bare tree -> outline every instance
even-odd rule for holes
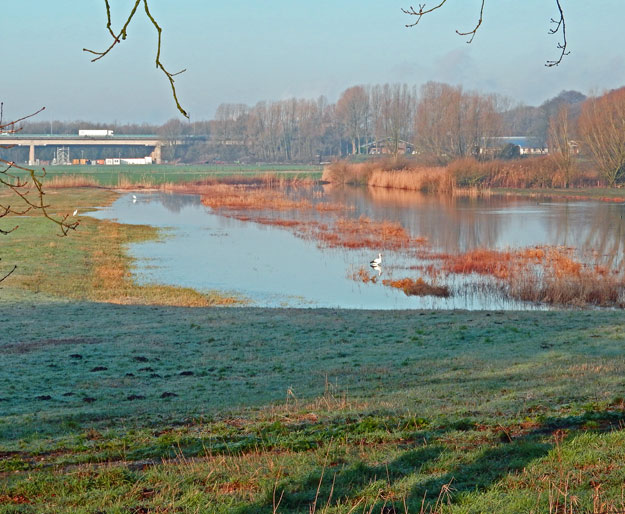
[[[579,121],[579,128],[581,136],[592,154],[596,163],[607,182],[611,187],[625,176],[625,87],[611,92],[597,98],[590,98],[584,102]]]
[[[548,136],[549,157],[555,162],[558,169],[563,175],[565,188],[569,188],[572,163],[572,159],[569,114],[569,106],[563,103],[559,108],[557,113],[549,119]]]
[[[462,87],[439,83],[429,82],[422,87],[415,118],[416,146],[423,153],[435,158],[443,165],[454,158],[478,155],[485,139],[497,135],[501,125],[501,118],[498,112],[498,98],[494,95],[481,95],[475,92],[463,92]]]
[[[567,40],[566,23],[561,0],[554,0],[558,13],[558,17],[550,19],[551,27],[548,34],[560,34],[561,40],[557,43],[557,47],[560,52],[559,56],[553,60],[547,60],[545,65],[551,67],[559,65],[563,58],[570,53],[567,49],[568,44]],[[401,10],[407,15],[417,17],[414,22],[406,25],[406,27],[414,27],[420,22],[423,16],[431,13],[441,8],[446,4],[448,0],[440,0],[437,4],[430,7],[425,4],[419,4],[418,8],[411,7]],[[464,31],[456,30],[456,33],[461,36],[468,36],[467,43],[471,43],[484,20],[484,12],[486,0],[480,0],[480,5],[478,21],[472,29]]]
[[[80,223],[67,214],[59,218],[51,215],[44,197],[43,183],[46,173],[44,169],[39,173],[32,169],[19,166],[13,162],[0,158],[0,191],[4,190],[10,193],[6,200],[0,198],[0,219],[4,218],[8,219],[11,215],[22,216],[31,211],[37,211],[60,228],[60,236],[66,236],[70,230],[75,230]],[[9,122],[3,122],[3,106],[0,102],[0,134],[14,133],[20,130],[16,128],[18,123],[35,115],[44,110],[43,108],[36,112],[20,119]],[[17,229],[18,225],[10,225],[6,227],[0,227],[0,235],[8,235]],[[0,271],[0,282],[3,281],[17,269],[17,265],[13,265],[9,271]],[[0,145],[3,150],[11,147]]]
[[[336,113],[344,127],[345,135],[350,139],[352,146],[352,154],[359,154],[361,146],[361,139],[367,133],[369,118],[369,96],[363,86],[355,86],[349,88],[343,92],[336,105]]]
[[[386,84],[382,87],[381,106],[381,119],[384,132],[390,143],[392,152],[394,156],[398,155],[400,144],[403,141],[408,141],[412,139],[413,118],[415,110],[416,94],[415,89],[404,84]]]

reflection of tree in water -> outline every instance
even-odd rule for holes
[[[510,207],[511,203],[510,199],[502,197],[481,198],[455,197],[447,195],[425,194],[420,192],[381,188],[340,187],[327,189],[326,193],[332,201],[345,203],[354,207],[353,216],[358,217],[363,215],[378,221],[382,220],[397,221],[414,236],[426,236],[433,247],[446,252],[457,253],[477,248],[491,248],[497,245],[502,229],[500,217],[485,215],[482,208],[492,209]]]
[[[614,204],[599,202],[593,202],[586,205],[581,209],[568,203],[563,204],[561,208],[553,210],[553,214],[549,219],[550,238],[558,245],[577,247],[583,253],[582,257],[594,257],[592,261],[613,269],[622,266],[625,247],[625,206],[620,204]]]
[[[580,250],[580,258],[587,259],[595,253],[598,263],[611,267],[622,266],[625,247],[625,205],[596,202],[589,202],[582,205],[555,200],[543,203],[535,210],[525,209],[536,202],[526,198],[497,195],[483,198],[457,197],[381,188],[351,187],[325,187],[325,195],[330,201],[341,202],[354,207],[353,216],[358,217],[364,215],[376,221],[384,220],[397,221],[414,236],[425,236],[435,249],[455,254],[480,248],[498,248],[505,240],[512,246],[538,245],[543,244],[574,247]],[[531,241],[525,244],[515,244],[515,240]],[[513,208],[521,208],[518,213],[513,213]]]
[[[168,211],[174,213],[179,213],[185,206],[197,206],[201,205],[201,197],[197,195],[173,194],[161,193],[157,198]]]

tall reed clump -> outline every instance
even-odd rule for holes
[[[473,158],[458,159],[450,163],[447,168],[456,186],[462,188],[559,188],[567,185],[581,187],[592,185],[597,185],[597,174],[589,169],[584,169],[574,164],[569,174],[568,181],[566,175],[558,165],[556,161],[548,156],[539,156],[513,160],[499,160],[479,161]]]
[[[101,186],[93,176],[79,175],[57,175],[45,181],[45,187],[52,189],[87,187],[96,187]]]
[[[325,168],[321,179],[332,183],[343,184],[368,185],[374,187],[391,188],[427,192],[451,192],[454,186],[452,178],[443,167],[420,166],[406,158],[399,157],[392,159],[384,159],[369,161],[362,163],[351,163],[344,161],[335,162]]]
[[[368,181],[368,185],[372,187],[378,187],[399,189],[424,192],[449,193],[454,190],[454,184],[451,176],[444,167],[429,167],[427,168],[415,168],[398,171],[376,170],[371,174]]]
[[[578,306],[624,306],[625,283],[623,275],[598,266],[585,265],[573,258],[567,250],[549,247],[505,251],[482,249],[478,249],[458,255],[440,255],[432,257],[442,260],[441,271],[457,274],[475,274],[494,277],[500,281],[507,295],[511,298],[523,301],[553,305]]]
[[[604,307],[623,307],[625,303],[625,284],[622,275],[597,266],[583,266],[565,256],[556,254],[549,257],[541,274],[525,274],[507,282],[508,294],[512,297],[523,301],[579,307],[590,305]]]
[[[350,163],[346,161],[336,161],[325,167],[322,176],[322,181],[339,184],[366,185],[371,174],[377,165],[373,162],[355,163]]]

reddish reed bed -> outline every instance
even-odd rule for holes
[[[362,216],[358,219],[341,218],[337,220],[331,228],[318,230],[317,237],[323,246],[330,247],[339,247],[355,249],[365,248],[389,250],[395,250],[406,249],[427,244],[426,238],[412,238],[408,232],[398,223],[389,221],[375,222],[366,217]]]
[[[172,189],[178,192],[201,194],[203,204],[214,209],[234,211],[246,211],[250,210],[263,211],[306,211],[329,212],[350,210],[345,206],[340,204],[323,202],[314,203],[304,198],[293,198],[284,188],[253,184],[204,184],[186,185]]]
[[[367,283],[377,283],[378,279],[378,274],[372,274],[370,271],[363,267],[358,269],[358,270],[351,274],[351,279],[358,282]]]
[[[611,272],[604,267],[596,265],[587,265],[573,258],[572,249],[545,247],[538,247],[509,251],[503,251],[480,249],[458,255],[437,255],[432,257],[441,260],[441,270],[448,273],[485,275],[494,277],[502,282],[509,297],[523,301],[555,305],[582,306],[592,305],[599,306],[623,306],[623,294],[625,287],[625,280],[622,272]]]
[[[446,286],[441,286],[428,283],[421,278],[415,280],[408,278],[396,280],[383,280],[383,284],[394,288],[400,289],[408,296],[434,296],[446,298],[450,296],[450,289]]]

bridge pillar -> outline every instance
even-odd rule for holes
[[[161,149],[162,145],[160,144],[156,144],[154,150],[152,153],[152,156],[154,164],[161,164],[162,162],[161,153]]]
[[[33,144],[31,144],[29,148],[29,158],[28,165],[31,166],[35,164],[35,145]]]

